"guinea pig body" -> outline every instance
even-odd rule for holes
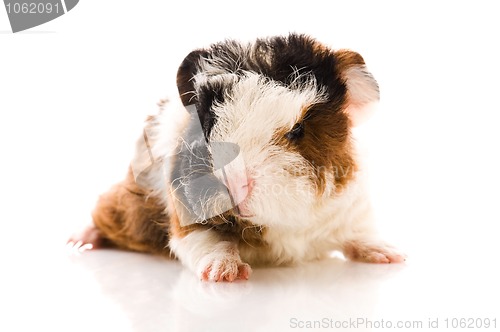
[[[161,104],[159,114],[148,119],[127,178],[101,197],[93,214],[94,226],[71,240],[79,246],[89,241],[94,246],[109,244],[127,249],[175,256],[204,280],[214,281],[247,279],[251,272],[250,265],[278,265],[298,263],[328,256],[334,250],[342,251],[349,259],[378,263],[402,262],[405,256],[379,240],[374,229],[370,206],[351,130],[363,116],[371,103],[378,101],[378,85],[359,54],[345,50],[334,51],[313,39],[303,35],[292,34],[288,36],[261,39],[249,44],[227,41],[190,53],[179,68],[177,79],[179,96]]]

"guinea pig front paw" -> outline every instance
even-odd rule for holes
[[[404,253],[399,252],[396,248],[381,242],[375,242],[358,240],[360,241],[350,241],[344,244],[344,255],[351,260],[372,263],[401,263],[405,261],[407,257]]]
[[[102,236],[100,232],[96,227],[92,225],[93,226],[89,226],[80,232],[73,235],[70,238],[67,242],[67,246],[68,250],[72,253],[80,253],[87,250],[98,248],[102,247],[103,241]]]
[[[213,281],[217,282],[222,281],[227,281],[231,282],[237,279],[248,280],[249,277],[252,271],[250,265],[243,263],[238,255],[228,254],[224,255],[220,253],[211,253],[206,256],[200,261],[198,274],[203,281]]]

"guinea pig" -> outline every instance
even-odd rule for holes
[[[329,256],[334,251],[341,251],[347,259],[373,263],[403,262],[406,256],[380,240],[375,229],[360,159],[357,153],[352,130],[366,115],[371,105],[379,100],[379,87],[360,54],[349,50],[335,50],[306,35],[291,34],[287,36],[263,38],[247,43],[228,40],[191,52],[180,65],[177,75],[178,95],[160,103],[158,114],[147,119],[126,179],[101,196],[93,213],[93,225],[70,239],[70,246],[79,250],[108,246],[175,257],[205,281],[230,281],[250,278],[251,266],[296,264]]]

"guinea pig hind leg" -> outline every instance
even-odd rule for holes
[[[395,248],[377,239],[360,237],[360,238],[355,239],[344,242],[343,247],[343,252],[346,257],[352,260],[370,263],[400,263],[406,261],[406,255],[400,252]]]
[[[172,236],[169,246],[182,263],[196,273],[201,280],[208,281],[227,281],[231,282],[237,279],[247,280],[252,272],[250,266],[242,261],[238,250],[237,243],[224,239],[213,229],[196,229],[184,236]]]

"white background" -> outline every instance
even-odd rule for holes
[[[442,329],[447,318],[495,318],[500,327],[499,247],[500,123],[499,7],[492,1],[366,1],[244,2],[226,1],[84,1],[55,21],[12,35],[5,10],[0,7],[0,292],[0,331],[70,330],[115,331],[270,331],[294,330],[294,318],[301,321],[327,319],[344,320],[364,318],[376,321],[422,321],[424,327],[437,318]],[[362,54],[381,87],[381,101],[377,114],[361,128],[371,167],[373,199],[382,234],[410,255],[405,265],[376,266],[335,260],[308,264],[304,267],[256,269],[250,281],[231,284],[202,284],[178,263],[144,255],[109,251],[93,252],[77,257],[65,256],[64,241],[73,231],[90,222],[90,212],[99,194],[123,177],[145,116],[156,112],[156,102],[174,90],[176,67],[190,50],[230,37],[245,40],[292,31],[308,33],[334,48],[350,48]],[[355,331],[368,329],[361,325]]]

